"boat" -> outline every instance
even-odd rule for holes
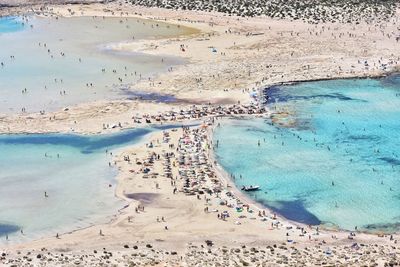
[[[246,191],[256,191],[260,189],[260,186],[255,186],[252,185],[248,186],[243,186],[241,190]]]

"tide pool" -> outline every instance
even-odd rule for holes
[[[124,202],[116,198],[114,194],[117,170],[108,164],[112,159],[111,154],[106,154],[106,150],[118,153],[124,146],[136,144],[142,140],[148,134],[154,131],[176,127],[171,125],[154,128],[142,128],[126,130],[113,134],[91,136],[58,134],[0,135],[0,236],[8,235],[10,242],[15,242],[33,239],[65,232],[89,226],[96,223],[109,221],[119,208],[123,208]],[[6,242],[4,237],[0,242]],[[49,197],[44,197],[46,192]]]
[[[136,53],[118,50],[119,44],[147,39],[166,38],[191,33],[192,29],[164,23],[132,18],[104,17],[78,17],[64,18],[29,16],[25,17],[8,17],[0,19],[0,89],[0,114],[20,113],[24,107],[26,112],[53,111],[72,105],[98,100],[109,99],[121,99],[129,97],[131,92],[136,92],[134,86],[138,81],[145,80],[159,72],[167,71],[168,67],[183,63],[179,58],[153,56],[142,53]]]
[[[400,157],[398,149],[400,145],[400,80],[398,75],[381,79],[367,79],[339,80],[299,83],[294,85],[273,87],[267,90],[269,102],[268,107],[273,113],[271,119],[224,120],[221,127],[216,128],[214,138],[220,142],[216,152],[217,159],[227,172],[235,176],[235,182],[239,188],[243,185],[260,185],[262,190],[248,195],[289,219],[307,224],[321,224],[327,227],[354,230],[356,225],[361,230],[394,232],[400,228]]]

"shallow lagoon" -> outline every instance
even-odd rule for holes
[[[301,83],[290,86],[281,86],[268,89],[269,107],[274,112],[273,119],[237,120],[225,120],[215,132],[215,139],[219,140],[219,147],[215,150],[218,160],[228,173],[235,175],[235,182],[238,186],[256,184],[261,186],[262,190],[249,195],[255,199],[292,220],[310,224],[323,224],[328,227],[353,230],[356,225],[360,229],[371,231],[394,231],[400,227],[400,159],[398,150],[400,146],[400,80],[398,75],[382,79],[337,80]]]
[[[107,149],[116,155],[124,146],[137,144],[148,134],[154,131],[178,127],[173,125],[154,128],[142,128],[125,130],[115,134],[87,136],[80,135],[58,134],[0,135],[0,236],[8,235],[11,242],[33,239],[86,227],[94,223],[107,222],[118,209],[123,207],[124,202],[116,198],[114,194],[117,170],[107,164],[112,160],[110,155],[105,153]],[[46,190],[48,197],[43,196]],[[22,228],[24,235],[19,232]]]
[[[24,26],[22,20],[16,17],[12,17],[9,16],[5,17],[0,17],[0,34],[5,33],[14,32],[25,29],[24,28]]]
[[[125,53],[114,50],[115,44],[137,40],[168,37],[190,33],[191,29],[163,23],[131,18],[107,18],[97,17],[47,18],[32,16],[25,18],[18,18],[8,17],[0,19],[0,60],[4,65],[0,69],[0,113],[20,113],[24,107],[26,112],[53,111],[71,105],[102,99],[118,99],[126,97],[126,88],[134,89],[134,84],[141,79],[145,79],[161,71],[167,71],[168,67],[182,63],[178,58],[152,56],[138,53]]]

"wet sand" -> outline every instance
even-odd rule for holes
[[[85,5],[57,6],[46,9],[45,14],[71,16],[86,15],[125,16],[146,18],[169,22],[199,29],[201,33],[179,38],[141,41],[137,42],[119,44],[119,49],[125,51],[137,51],[157,55],[167,55],[186,58],[188,63],[165,73],[161,73],[150,81],[143,81],[134,88],[142,92],[167,94],[178,98],[180,102],[169,105],[158,104],[149,109],[139,101],[134,100],[110,101],[98,101],[71,107],[66,110],[43,115],[37,114],[18,115],[3,117],[0,126],[0,132],[12,132],[33,131],[25,124],[32,124],[35,132],[66,131],[87,132],[100,131],[103,123],[120,122],[124,125],[131,125],[132,109],[136,113],[155,113],[190,106],[194,103],[200,104],[209,102],[219,104],[250,103],[249,92],[281,82],[356,77],[369,77],[382,75],[398,70],[399,58],[399,50],[396,37],[398,14],[389,22],[373,25],[362,23],[355,25],[349,24],[329,23],[314,25],[296,21],[276,20],[265,18],[250,18],[228,17],[222,14],[185,11],[177,11],[129,6],[124,6],[124,13],[116,2],[105,5]],[[55,115],[62,118],[49,121]],[[103,113],[108,114],[103,119]]]
[[[207,156],[211,146],[206,127],[194,127],[190,129],[154,133],[145,144],[128,148],[122,154],[115,157],[115,163],[119,170],[116,195],[129,201],[129,205],[120,212],[116,219],[107,224],[98,225],[82,230],[26,243],[2,246],[7,254],[2,262],[9,263],[8,259],[16,259],[27,264],[29,257],[34,262],[51,265],[48,259],[66,264],[71,263],[71,258],[83,265],[94,265],[104,262],[119,264],[132,261],[145,266],[153,260],[163,264],[182,266],[197,266],[201,260],[205,266],[216,266],[216,261],[223,265],[224,260],[230,262],[237,257],[254,265],[267,260],[271,265],[279,263],[296,266],[303,263],[314,266],[321,263],[355,266],[360,263],[387,262],[396,257],[398,250],[396,235],[392,241],[389,236],[381,237],[356,232],[349,240],[349,232],[331,232],[290,222],[246,200],[240,192],[226,186],[219,173],[214,171],[214,164]],[[103,247],[113,255],[106,259],[101,255],[94,255],[93,250],[102,251]],[[144,259],[139,258],[131,248],[136,245],[140,247],[140,251],[148,256]],[[191,176],[181,175],[185,170],[194,171],[197,175]],[[178,258],[170,252],[176,252],[181,258],[182,262],[177,262]],[[237,213],[236,206],[243,206],[243,211]],[[61,253],[68,255],[68,259],[60,257]],[[42,254],[45,259],[37,258],[36,254]],[[196,152],[197,144],[204,148]],[[156,249],[153,251],[148,249],[147,244]],[[146,168],[151,170],[146,173],[142,172]],[[23,257],[30,251],[31,256]],[[189,177],[189,187],[185,177]],[[195,155],[199,155],[198,161]]]
[[[152,135],[146,145],[130,147],[114,159],[119,170],[116,195],[131,202],[112,222],[55,237],[49,237],[28,243],[3,246],[4,256],[3,263],[10,264],[17,259],[19,264],[30,262],[51,266],[54,261],[66,266],[70,264],[93,266],[104,264],[127,265],[131,264],[169,266],[263,266],[302,266],[331,265],[346,266],[375,265],[382,266],[390,261],[398,263],[399,247],[397,243],[398,236],[381,236],[359,233],[352,236],[347,232],[332,232],[295,224],[280,217],[274,218],[274,214],[247,201],[237,190],[227,187],[209,155],[211,144],[204,126],[197,129],[171,131]],[[105,5],[75,6],[57,6],[45,11],[60,15],[72,15],[68,8],[76,15],[124,15],[145,17],[198,28],[203,33],[171,40],[157,40],[120,45],[120,49],[160,55],[164,54],[185,57],[190,63],[166,73],[160,74],[153,80],[139,85],[140,90],[174,95],[183,100],[175,104],[164,104],[136,101],[100,101],[72,107],[68,110],[44,115],[35,114],[2,117],[0,125],[0,132],[78,132],[85,133],[117,131],[121,127],[103,127],[120,123],[124,127],[135,127],[134,118],[191,108],[193,102],[229,105],[236,103],[247,104],[252,101],[250,93],[271,84],[300,80],[327,79],[338,77],[366,77],[383,75],[398,68],[399,46],[395,39],[397,15],[392,22],[379,25],[325,24],[316,25],[264,18],[249,18],[229,17],[221,14],[125,6],[121,9],[118,2]],[[204,154],[199,164],[179,164],[179,143],[182,155],[192,158],[194,153]],[[126,197],[142,193],[159,195],[144,203]],[[189,187],[179,171],[195,168],[196,176],[189,176]],[[147,162],[150,172],[146,177],[139,162]],[[237,212],[234,206],[249,204],[242,212]],[[178,141],[191,140],[187,149]],[[198,152],[191,150],[197,145],[202,148]],[[174,157],[166,156],[166,152],[175,153]],[[56,120],[49,121],[49,117],[56,115]]]

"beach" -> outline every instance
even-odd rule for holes
[[[203,33],[169,40],[153,40],[119,44],[118,49],[143,52],[155,55],[168,55],[181,57],[190,61],[183,66],[175,68],[170,72],[161,73],[149,81],[141,81],[135,88],[144,92],[153,92],[173,95],[180,100],[172,106],[166,106],[167,110],[178,110],[183,106],[187,107],[193,104],[229,104],[240,103],[245,104],[250,102],[249,92],[278,83],[298,81],[355,77],[374,77],[386,74],[397,70],[398,60],[398,43],[396,39],[396,16],[389,22],[384,22],[375,26],[361,23],[356,26],[349,24],[330,24],[312,25],[301,22],[293,22],[282,20],[277,21],[266,18],[238,18],[210,13],[166,10],[150,8],[136,7],[128,5],[125,9],[129,16],[165,21],[199,29]],[[114,106],[112,101],[98,101],[71,107],[66,111],[60,111],[55,113],[18,115],[3,117],[3,122],[0,126],[2,132],[30,131],[26,124],[38,125],[34,131],[51,132],[58,128],[62,131],[73,129],[78,132],[88,131],[88,118],[95,122],[93,128],[98,128],[100,123],[116,123],[118,117],[125,118],[119,122],[129,125],[131,115],[122,106],[133,107],[140,112],[141,104],[134,101],[117,101]],[[101,5],[75,6],[56,6],[47,12],[57,15],[116,16],[120,6],[110,2],[108,10]],[[101,119],[104,112],[118,115],[113,118]],[[84,120],[85,128],[64,126],[78,124]],[[48,121],[55,114],[57,119]],[[179,48],[182,44],[185,48],[184,52]],[[91,109],[90,114],[84,111]]]
[[[238,17],[212,12],[175,10],[134,6],[119,1],[104,4],[48,6],[37,12],[43,16],[112,16],[144,18],[194,28],[200,31],[194,34],[164,39],[143,40],[115,44],[113,48],[117,50],[185,58],[186,63],[136,84],[135,88],[143,92],[172,95],[178,100],[172,103],[158,103],[154,101],[128,100],[100,100],[75,105],[56,112],[2,115],[0,121],[0,133],[78,133],[87,135],[97,133],[111,133],[145,124],[145,118],[150,120],[148,124],[156,125],[182,121],[200,121],[200,126],[155,132],[143,143],[126,147],[121,153],[113,156],[113,163],[118,170],[115,196],[126,201],[127,205],[116,213],[112,221],[71,232],[20,243],[9,242],[0,246],[0,263],[8,266],[73,266],[318,266],[385,266],[399,264],[398,235],[376,235],[358,232],[324,230],[290,221],[256,203],[234,187],[228,176],[215,160],[213,149],[212,131],[218,124],[218,117],[225,116],[243,117],[268,116],[269,111],[260,108],[254,94],[260,95],[261,89],[277,84],[324,79],[374,77],[384,76],[399,70],[399,43],[396,39],[399,10],[389,22],[349,24],[333,23],[310,24],[301,21],[279,20],[263,17]]]
[[[389,261],[392,257],[396,260],[397,248],[395,241],[389,241],[389,236],[383,237],[359,233],[348,239],[349,233],[325,231],[289,222],[265,209],[261,209],[247,201],[240,192],[224,185],[227,181],[212,170],[213,163],[208,161],[206,151],[203,156],[199,155],[200,166],[181,164],[182,155],[185,161],[195,155],[196,140],[206,145],[208,131],[207,127],[178,129],[153,134],[144,145],[130,147],[114,158],[118,170],[116,195],[129,203],[110,223],[98,225],[74,232],[24,243],[5,246],[3,262],[7,264],[13,263],[13,259],[19,259],[14,263],[23,264],[31,263],[42,264],[51,264],[55,261],[62,266],[70,264],[95,266],[99,264],[126,264],[130,261],[143,264],[165,264],[169,266],[184,264],[188,266],[196,266],[202,261],[205,266],[215,266],[215,261],[219,261],[222,265],[234,265],[234,261],[244,261],[254,265],[267,261],[270,265],[279,264],[296,266],[303,263],[312,267],[318,264],[340,264],[348,266],[357,266],[360,261],[370,264]],[[202,169],[206,174],[200,180],[193,176],[189,187],[185,187],[186,180],[177,176],[179,170],[185,169]],[[250,204],[248,210],[245,205],[242,212],[237,212],[232,203]],[[199,193],[206,188],[211,189],[213,193]],[[145,260],[132,256],[137,255],[147,255]],[[143,168],[149,168],[151,172],[143,173]],[[222,255],[231,255],[226,260]],[[260,257],[250,256],[259,253]],[[189,139],[194,142],[184,142]],[[167,178],[170,172],[172,178]]]

